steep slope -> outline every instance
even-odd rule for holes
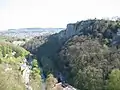
[[[0,71],[1,69],[0,74],[0,90],[39,90],[40,88],[40,71],[36,62],[35,67],[33,63],[34,61],[33,59],[31,64],[28,62],[29,60],[30,59],[26,57],[28,57],[30,53],[21,47],[17,46],[14,46],[13,44],[6,42],[0,42]],[[34,89],[34,87],[38,86],[37,87],[39,86],[39,88]],[[30,67],[31,65],[31,69]]]
[[[47,36],[37,36],[28,41],[23,45],[24,48],[34,54],[37,50],[37,48],[41,45],[46,42],[46,40]]]
[[[109,82],[107,82],[109,78],[109,73],[110,75],[111,71],[117,68],[120,69],[119,65],[120,65],[120,57],[119,50],[120,52],[119,45],[119,39],[118,31],[120,26],[120,22],[119,21],[101,20],[89,20],[85,21],[82,21],[75,24],[69,24],[74,26],[74,29],[73,26],[67,36],[71,37],[67,41],[62,48],[61,52],[58,54],[60,55],[59,64],[58,64],[61,71],[66,77],[67,81],[73,85],[74,86],[82,90],[105,90],[108,88],[107,86]],[[117,42],[116,43],[116,44],[113,43]],[[117,45],[117,49],[116,47]]]
[[[109,74],[112,70],[118,68],[119,70],[120,62],[120,55],[119,53],[120,49],[112,49],[112,48],[105,45],[100,44],[98,40],[96,39],[92,39],[88,37],[82,36],[74,36],[73,38],[66,43],[60,53],[60,57],[61,57],[59,64],[60,64],[59,66],[64,75],[66,75],[66,77],[69,83],[70,83],[76,87],[83,90],[89,89],[87,90],[104,90],[107,84],[106,82],[107,82]]]
[[[89,90],[97,90],[106,89],[107,87],[107,83],[109,75],[113,69],[118,68],[119,68],[119,59],[120,61],[119,52],[119,44],[114,45],[114,42],[118,42],[119,38],[119,36],[118,32],[120,28],[120,21],[118,20],[114,21],[110,20],[101,20],[93,19],[95,20],[91,20],[81,21],[76,23],[70,24],[68,24],[66,30],[64,30],[56,34],[51,35],[47,38],[45,43],[39,46],[36,50],[35,54],[37,57],[46,75],[50,73],[54,74],[57,79],[61,78],[56,74],[60,72],[61,72],[65,79],[64,80],[69,83],[78,88],[84,90],[88,89]]]
[[[54,69],[53,65],[52,64],[57,62],[58,56],[58,54],[65,42],[66,44],[68,40],[69,39],[76,35],[80,36],[82,35],[86,36],[90,36],[90,38],[97,38],[101,45],[102,44],[106,44],[110,46],[114,37],[116,37],[117,33],[118,30],[120,26],[120,22],[119,21],[105,20],[99,20],[93,19],[95,20],[88,20],[79,22],[72,24],[68,24],[66,30],[64,30],[56,34],[54,34],[48,37],[45,43],[39,46],[36,50],[37,50],[35,54],[36,54],[41,64],[44,63],[44,67],[46,62],[50,61],[48,66],[49,68]],[[42,62],[43,61],[45,62]],[[50,67],[49,66],[50,64]]]

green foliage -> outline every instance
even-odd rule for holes
[[[57,79],[55,78],[54,77],[52,74],[50,74],[47,76],[46,83],[46,90],[53,90],[53,86],[54,88],[56,83],[57,83]]]
[[[46,39],[44,36],[38,36],[40,37],[35,37],[30,40],[31,41],[26,42],[23,46],[24,48],[32,53],[35,53],[38,47],[44,43],[45,43]]]
[[[18,47],[11,44],[12,43],[4,42],[0,42],[0,90],[25,90],[25,83],[24,85],[23,80],[20,70],[19,72],[20,64],[27,54],[28,55],[29,52],[22,48],[23,47]]]
[[[102,90],[106,88],[106,82],[108,78],[108,73],[115,67],[119,68],[120,62],[120,58],[119,51],[114,51],[108,47],[107,48],[102,46],[99,42],[98,40],[89,38],[90,37],[76,36],[75,36],[67,42],[62,50],[61,50],[60,54],[61,60],[60,60],[62,64],[60,64],[59,68],[64,67],[61,69],[63,73],[68,71],[68,75],[67,77],[69,82],[78,88],[84,90],[88,89],[91,90]],[[72,44],[69,44],[70,43]],[[62,65],[64,66],[61,66]]]
[[[108,90],[120,90],[120,70],[119,69],[115,69],[113,70],[112,71],[110,75],[109,74],[108,86]]]
[[[33,59],[32,64],[32,72],[30,76],[30,83],[33,89],[34,90],[41,90],[41,80],[42,82],[41,78],[40,73],[40,68],[38,67],[38,63],[36,59]]]
[[[43,66],[44,71],[46,74],[53,73],[53,70],[55,70],[55,67],[53,62],[50,58],[46,57],[42,57],[41,59],[41,63]]]
[[[19,70],[20,66],[20,63],[22,63],[24,58],[30,53],[23,48],[18,46],[11,45],[13,44],[6,42],[0,42],[0,90],[25,90],[26,88],[25,89],[25,84],[21,74],[21,71]],[[30,85],[32,86],[33,90],[40,90],[41,88],[41,81],[40,70],[38,66],[37,60],[34,59],[32,63],[32,72],[30,76]]]
[[[38,67],[38,63],[36,59],[33,59],[32,64],[32,73],[34,77],[35,79],[35,77],[40,75],[40,68]]]
[[[19,56],[23,57],[29,54],[30,53],[23,48],[18,46],[12,46],[13,51],[15,51],[16,52],[15,57],[19,57]]]
[[[40,75],[36,75],[34,78],[32,74],[30,77],[30,85],[31,85],[33,90],[41,90],[41,83],[42,81]]]
[[[103,20],[92,19],[94,20],[89,20],[78,22],[74,24],[73,25],[74,29],[69,31],[68,29],[57,34],[56,34],[49,36],[45,42],[39,45],[37,42],[31,43],[25,46],[31,51],[34,52],[39,60],[39,62],[42,66],[44,71],[46,74],[53,73],[57,70],[61,71],[69,83],[74,86],[81,90],[106,90],[107,85],[107,81],[109,77],[108,75],[113,69],[118,68],[120,69],[120,56],[119,51],[120,53],[119,47],[115,49],[116,45],[116,43],[113,42],[117,42],[117,46],[118,45],[120,45],[120,38],[113,40],[117,36],[117,32],[119,28],[120,30],[120,22],[119,20],[115,21],[109,20]],[[47,81],[48,89],[53,87],[54,83],[54,78],[51,74],[49,77],[48,75]],[[35,67],[34,70],[33,68],[35,74],[37,71]],[[35,61],[33,66],[37,67],[36,66],[36,62]],[[71,36],[67,35],[71,33]],[[110,47],[113,45],[114,47]],[[111,90],[114,88],[110,89]]]
[[[30,53],[21,47],[15,46],[7,42],[0,42],[0,58],[1,64],[2,62],[12,64],[13,63],[17,64],[16,63],[18,64],[22,61],[25,56],[29,54]]]
[[[0,90],[25,90],[25,86],[22,79],[21,74],[16,70],[12,68],[14,67],[10,67],[13,69],[8,71],[3,71],[5,70],[3,69],[7,67],[3,66],[3,64],[0,64]]]
[[[39,68],[34,67],[32,70],[32,73],[34,74],[34,78],[36,75],[40,75],[40,71]]]
[[[12,53],[16,52],[15,53],[15,57],[19,57],[19,56],[23,57],[29,54],[30,53],[23,48],[18,46],[11,45],[13,44],[6,42],[0,42],[0,52],[2,52],[2,55],[3,57],[8,56],[12,56]]]
[[[36,59],[33,59],[32,64],[32,66],[38,68],[38,63]]]
[[[103,90],[103,83],[102,70],[97,69],[94,67],[89,66],[85,68],[83,69],[85,70],[79,70],[77,74],[74,78],[75,82],[74,80],[74,86],[75,86],[83,90]]]

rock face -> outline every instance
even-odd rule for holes
[[[68,24],[66,30],[64,30],[58,33],[59,39],[62,39],[60,38],[64,39],[63,38],[66,39],[70,38],[71,36],[75,35],[76,31],[75,30],[75,24]]]
[[[56,87],[53,87],[53,90],[78,90],[76,89],[70,85],[68,85],[64,87],[63,87],[62,83],[59,83],[54,86]]]
[[[117,46],[120,45],[120,29],[117,30],[117,35],[113,38],[112,43],[113,46]]]
[[[30,67],[31,66],[27,65],[27,60],[25,59],[24,58],[23,63],[21,66],[21,71],[23,72],[22,75],[26,88],[26,90],[32,90],[32,87],[30,85],[30,81],[29,83],[30,79],[29,77],[31,72],[30,71]]]
[[[118,29],[117,25],[117,23],[115,27],[114,25],[114,24],[118,22],[113,21],[109,20],[111,21],[102,20],[98,20],[94,19],[92,20],[87,20],[74,23],[72,23],[68,24],[66,30],[62,31],[59,33],[58,32],[58,36],[62,38],[63,40],[63,38],[67,40],[73,36],[76,35],[80,36],[81,35],[88,35],[88,36],[90,35],[98,37],[110,38],[109,39],[117,36],[120,36],[120,26]],[[114,27],[112,28],[111,29],[110,25],[113,25]]]
[[[69,24],[67,25],[66,34],[67,39],[68,38],[74,35],[75,33],[75,24]]]
[[[120,35],[116,36],[112,41],[112,45],[115,46],[119,46],[120,44]]]

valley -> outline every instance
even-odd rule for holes
[[[9,90],[119,90],[120,89],[119,85],[120,81],[119,82],[120,72],[120,37],[119,33],[120,29],[120,21],[118,20],[93,19],[85,20],[74,23],[71,23],[67,25],[66,29],[61,28],[43,29],[39,29],[31,28],[16,30],[9,30],[4,32],[0,32],[0,51],[1,59],[0,69],[2,69],[1,77],[5,76],[4,75],[4,64],[10,67],[5,69],[6,70],[10,71],[10,73],[17,72],[14,74],[19,74],[19,84],[12,87]],[[8,89],[4,87],[0,86],[0,90],[8,90]],[[12,83],[16,83],[17,82],[16,80]],[[10,87],[9,84],[6,86]],[[17,75],[16,78],[18,79]]]

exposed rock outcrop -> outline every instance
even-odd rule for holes
[[[76,89],[70,85],[68,85],[68,84],[64,86],[64,85],[61,84],[63,83],[59,83],[54,86],[56,87],[53,87],[53,90],[78,90]]]
[[[23,61],[23,65],[22,63],[21,66],[22,75],[26,88],[26,90],[32,90],[32,87],[30,85],[30,74],[31,72],[30,67],[31,66],[27,65],[27,60],[25,58]]]
[[[67,25],[66,34],[67,39],[68,38],[74,35],[75,35],[76,31],[75,33],[75,24],[69,24]]]

